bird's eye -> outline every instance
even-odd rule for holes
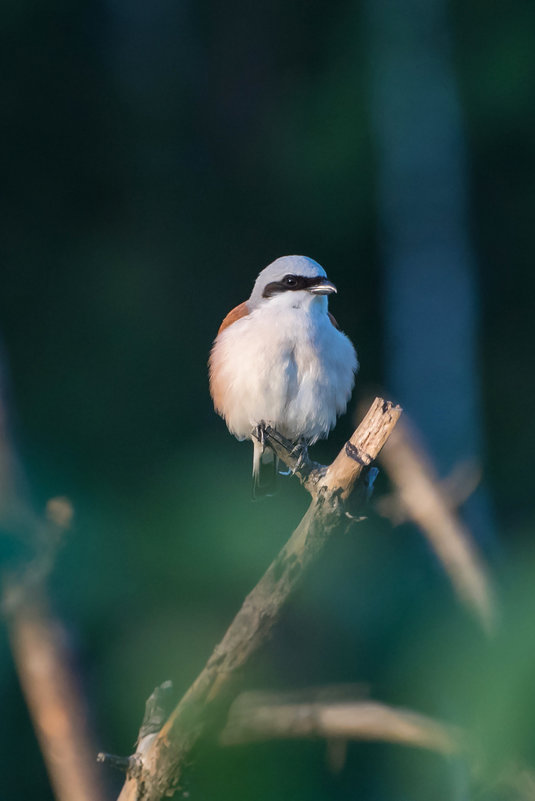
[[[283,278],[283,282],[285,286],[290,287],[295,287],[297,284],[297,280],[296,276],[292,275],[288,275]]]

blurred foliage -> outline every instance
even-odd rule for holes
[[[382,380],[381,274],[376,231],[374,147],[370,128],[367,50],[362,6],[357,2],[229,4],[158,1],[154,3],[6,1],[1,10],[3,153],[0,320],[12,377],[11,396],[18,442],[39,506],[56,493],[69,495],[76,509],[76,528],[59,558],[53,585],[54,601],[69,630],[100,746],[114,753],[129,753],[148,693],[164,679],[172,678],[179,695],[194,678],[246,594],[306,509],[306,497],[296,482],[281,480],[281,494],[265,503],[250,503],[250,447],[234,441],[210,408],[205,364],[213,336],[226,310],[247,297],[258,270],[278,255],[304,252],[323,263],[340,290],[331,308],[357,346],[362,366],[357,396]],[[492,494],[502,546],[493,559],[505,600],[498,638],[489,645],[457,606],[441,572],[416,531],[372,518],[353,535],[337,539],[312,574],[248,679],[250,686],[287,688],[341,681],[369,682],[374,697],[462,724],[482,737],[488,764],[497,769],[511,754],[533,762],[533,577],[531,464],[535,433],[529,410],[534,277],[535,53],[535,6],[516,0],[491,4],[474,1],[450,4],[451,32],[468,142],[473,224],[483,316],[481,335],[487,448],[485,472]],[[389,746],[351,745],[346,767],[338,777],[328,773],[322,743],[282,743],[208,752],[192,779],[192,798],[321,799],[448,799],[461,797],[467,766],[447,764],[436,756]],[[4,718],[0,736],[5,797],[49,801],[46,777],[2,633],[0,644],[0,689]],[[314,455],[328,461],[353,425],[348,416]]]

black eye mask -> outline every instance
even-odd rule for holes
[[[327,279],[323,276],[312,277],[310,278],[302,276],[292,275],[285,275],[282,280],[269,283],[264,289],[262,296],[264,298],[268,298],[274,295],[287,291],[292,291],[305,290],[323,284]]]

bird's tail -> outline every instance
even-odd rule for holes
[[[253,460],[253,499],[273,495],[276,489],[278,466],[278,457],[270,447],[253,438],[254,451]]]

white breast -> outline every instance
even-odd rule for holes
[[[351,393],[358,364],[355,351],[349,339],[332,325],[326,311],[326,304],[316,304],[308,308],[281,308],[274,302],[258,308],[223,331],[217,338],[212,355],[212,369],[217,373],[219,386],[223,389],[218,407],[231,432],[240,439],[248,438],[255,426],[264,420],[292,441],[302,437],[311,442],[326,435],[335,424],[337,415],[344,412]]]

